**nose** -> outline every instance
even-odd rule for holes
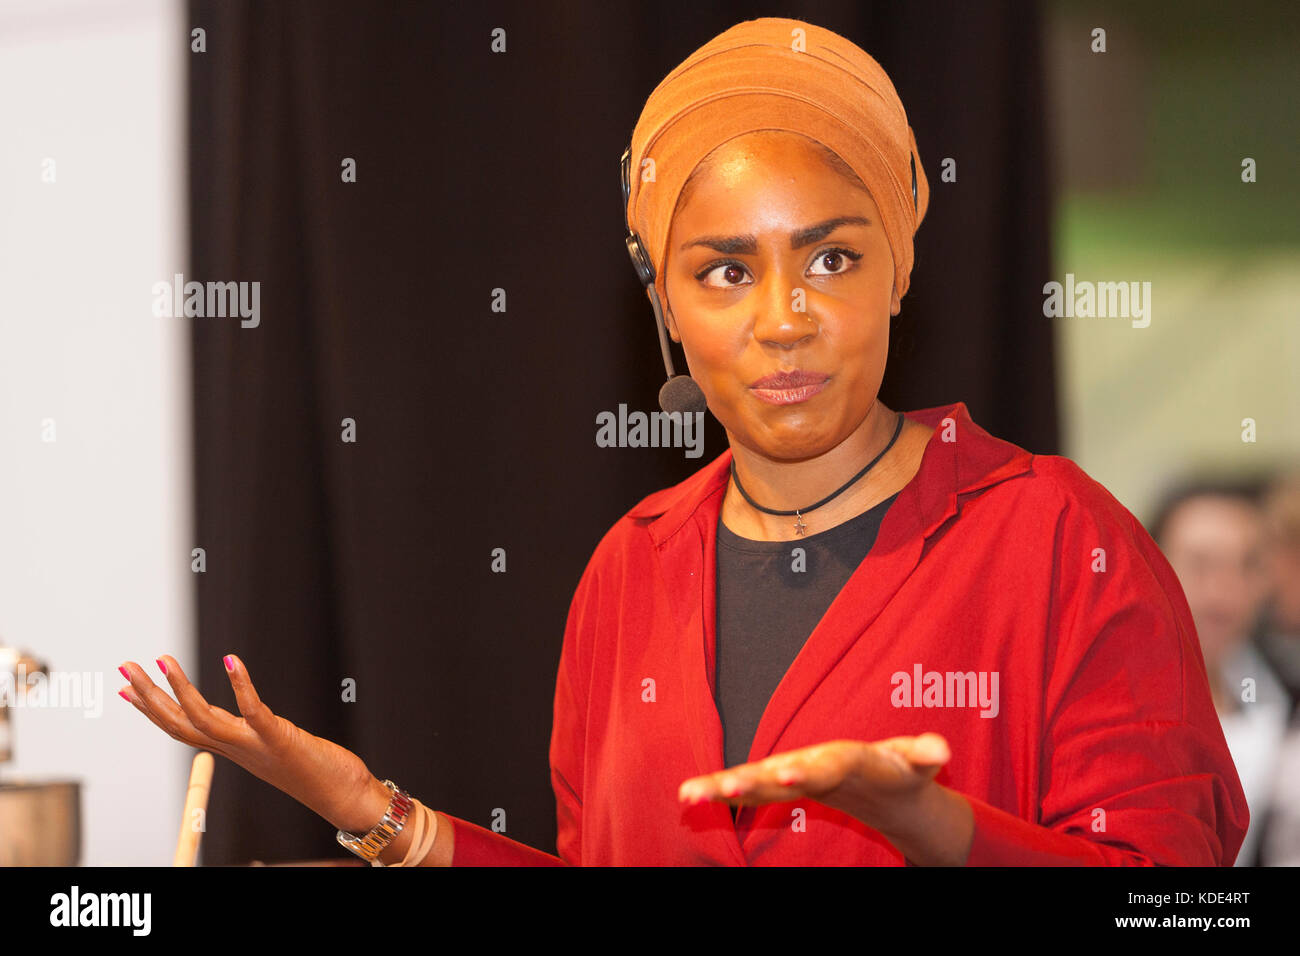
[[[753,297],[756,311],[754,319],[754,337],[764,345],[771,344],[787,350],[796,347],[818,335],[819,325],[808,311],[807,288],[802,288],[802,294],[796,297],[795,292],[802,287],[791,281],[778,269],[770,269],[764,277]]]

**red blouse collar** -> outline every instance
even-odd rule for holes
[[[927,537],[957,511],[957,496],[975,492],[1032,469],[1032,454],[1016,445],[993,436],[973,422],[963,401],[904,413],[906,417],[936,428],[928,441],[917,476],[902,490],[895,504],[899,508],[915,508],[916,523]],[[730,447],[711,462],[675,486],[649,494],[627,513],[628,518],[654,518],[647,527],[656,545],[661,545],[679,531],[693,515],[711,523],[717,520],[729,475],[732,453]]]

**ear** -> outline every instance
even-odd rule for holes
[[[671,308],[665,300],[662,310],[666,329],[671,340],[676,343],[680,344],[681,340]],[[651,294],[651,290],[647,289],[647,295],[649,299]]]
[[[896,316],[899,314],[901,307],[900,299],[899,299],[896,288],[891,292],[891,315]]]

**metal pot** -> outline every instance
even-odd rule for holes
[[[76,866],[80,863],[81,845],[80,781],[29,782],[17,780],[9,782],[0,782],[0,866]]]

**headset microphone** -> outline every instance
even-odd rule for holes
[[[707,401],[698,384],[688,375],[675,375],[662,309],[655,288],[655,270],[642,245],[639,237],[631,228],[627,218],[627,208],[630,197],[630,168],[631,148],[630,143],[621,156],[621,174],[625,225],[629,231],[625,242],[635,270],[646,291],[654,312],[665,368],[668,379],[659,391],[659,402],[662,410],[669,413],[702,412],[707,409]]]

